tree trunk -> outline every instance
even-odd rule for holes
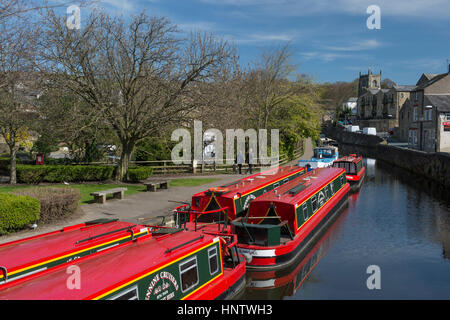
[[[14,146],[10,147],[10,184],[15,184],[17,183],[16,172],[16,160],[17,148]]]
[[[132,143],[122,143],[122,151],[116,174],[116,180],[119,181],[127,181],[128,175],[128,173],[129,163],[131,159],[131,155],[134,149],[134,144]]]

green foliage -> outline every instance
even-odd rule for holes
[[[75,188],[63,187],[56,188],[48,187],[36,187],[16,191],[15,193],[19,195],[28,196],[38,199],[40,204],[40,222],[49,222],[54,221],[74,213],[77,210],[81,196],[80,190]]]
[[[38,139],[34,144],[31,150],[33,152],[40,153],[44,154],[44,157],[47,158],[47,155],[53,152],[58,150],[58,147],[56,145],[56,141],[50,136],[46,134],[45,135],[41,135]]]
[[[311,137],[313,140],[317,138],[321,130],[320,123],[320,109],[314,106],[314,102],[309,95],[287,95],[282,101],[274,113],[270,122],[270,127],[280,129],[280,152],[285,154],[292,159],[294,151],[304,138]]]
[[[153,168],[147,167],[133,167],[128,169],[128,180],[134,182],[138,182],[142,180],[146,180],[149,176],[151,176],[153,172]]]
[[[167,140],[160,138],[147,138],[138,144],[134,153],[135,159],[137,161],[167,160],[171,158],[171,153],[173,146],[177,143],[171,142],[168,138]]]
[[[19,230],[31,223],[38,221],[40,217],[40,204],[37,199],[27,196],[23,196],[11,194],[0,194],[0,234],[8,233],[9,232]]]
[[[114,173],[115,167],[111,166],[106,166],[60,165],[17,165],[17,177],[19,182],[29,184],[37,184],[43,182],[49,182],[53,183],[57,182],[88,181],[103,181],[112,179]]]

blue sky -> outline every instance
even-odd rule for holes
[[[145,9],[147,14],[167,17],[184,31],[195,30],[212,31],[217,35],[235,43],[238,48],[242,66],[252,62],[265,50],[290,42],[294,54],[292,62],[298,65],[298,72],[307,74],[320,82],[350,81],[358,77],[360,70],[366,74],[368,67],[377,72],[382,68],[383,78],[388,77],[398,84],[415,84],[422,73],[442,73],[447,71],[446,59],[450,59],[450,0],[200,0],[101,0],[101,5],[113,14],[132,15]],[[368,5],[378,5],[381,10],[381,30],[369,30],[366,25],[366,21],[370,15],[366,12]]]

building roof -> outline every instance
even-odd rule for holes
[[[393,88],[397,91],[405,91],[409,92],[415,90],[417,86],[415,85],[394,85]]]
[[[441,112],[450,112],[450,95],[425,95],[425,105],[431,105]]]
[[[450,74],[448,73],[442,73],[444,74],[440,74],[434,75],[435,74],[429,75],[431,74],[425,74],[421,77],[422,81],[421,82],[420,78],[417,84],[417,88],[415,89],[422,89],[427,87],[431,85],[448,75]],[[424,76],[425,77],[427,78],[427,81],[423,81]],[[428,79],[428,76],[432,78]]]

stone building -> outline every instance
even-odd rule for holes
[[[449,68],[449,73],[439,74],[423,74],[418,81],[415,89],[410,94],[399,114],[399,138],[403,141],[408,142],[410,147],[428,152],[450,152],[450,65]]]
[[[399,124],[398,120],[399,116],[399,111],[403,106],[409,97],[410,93],[417,86],[405,85],[394,85],[390,88],[381,88],[381,73],[374,75],[369,71],[367,75],[360,75],[358,93],[357,107],[358,113],[357,117],[359,120],[360,127],[376,127],[378,132],[385,132],[398,128]]]

